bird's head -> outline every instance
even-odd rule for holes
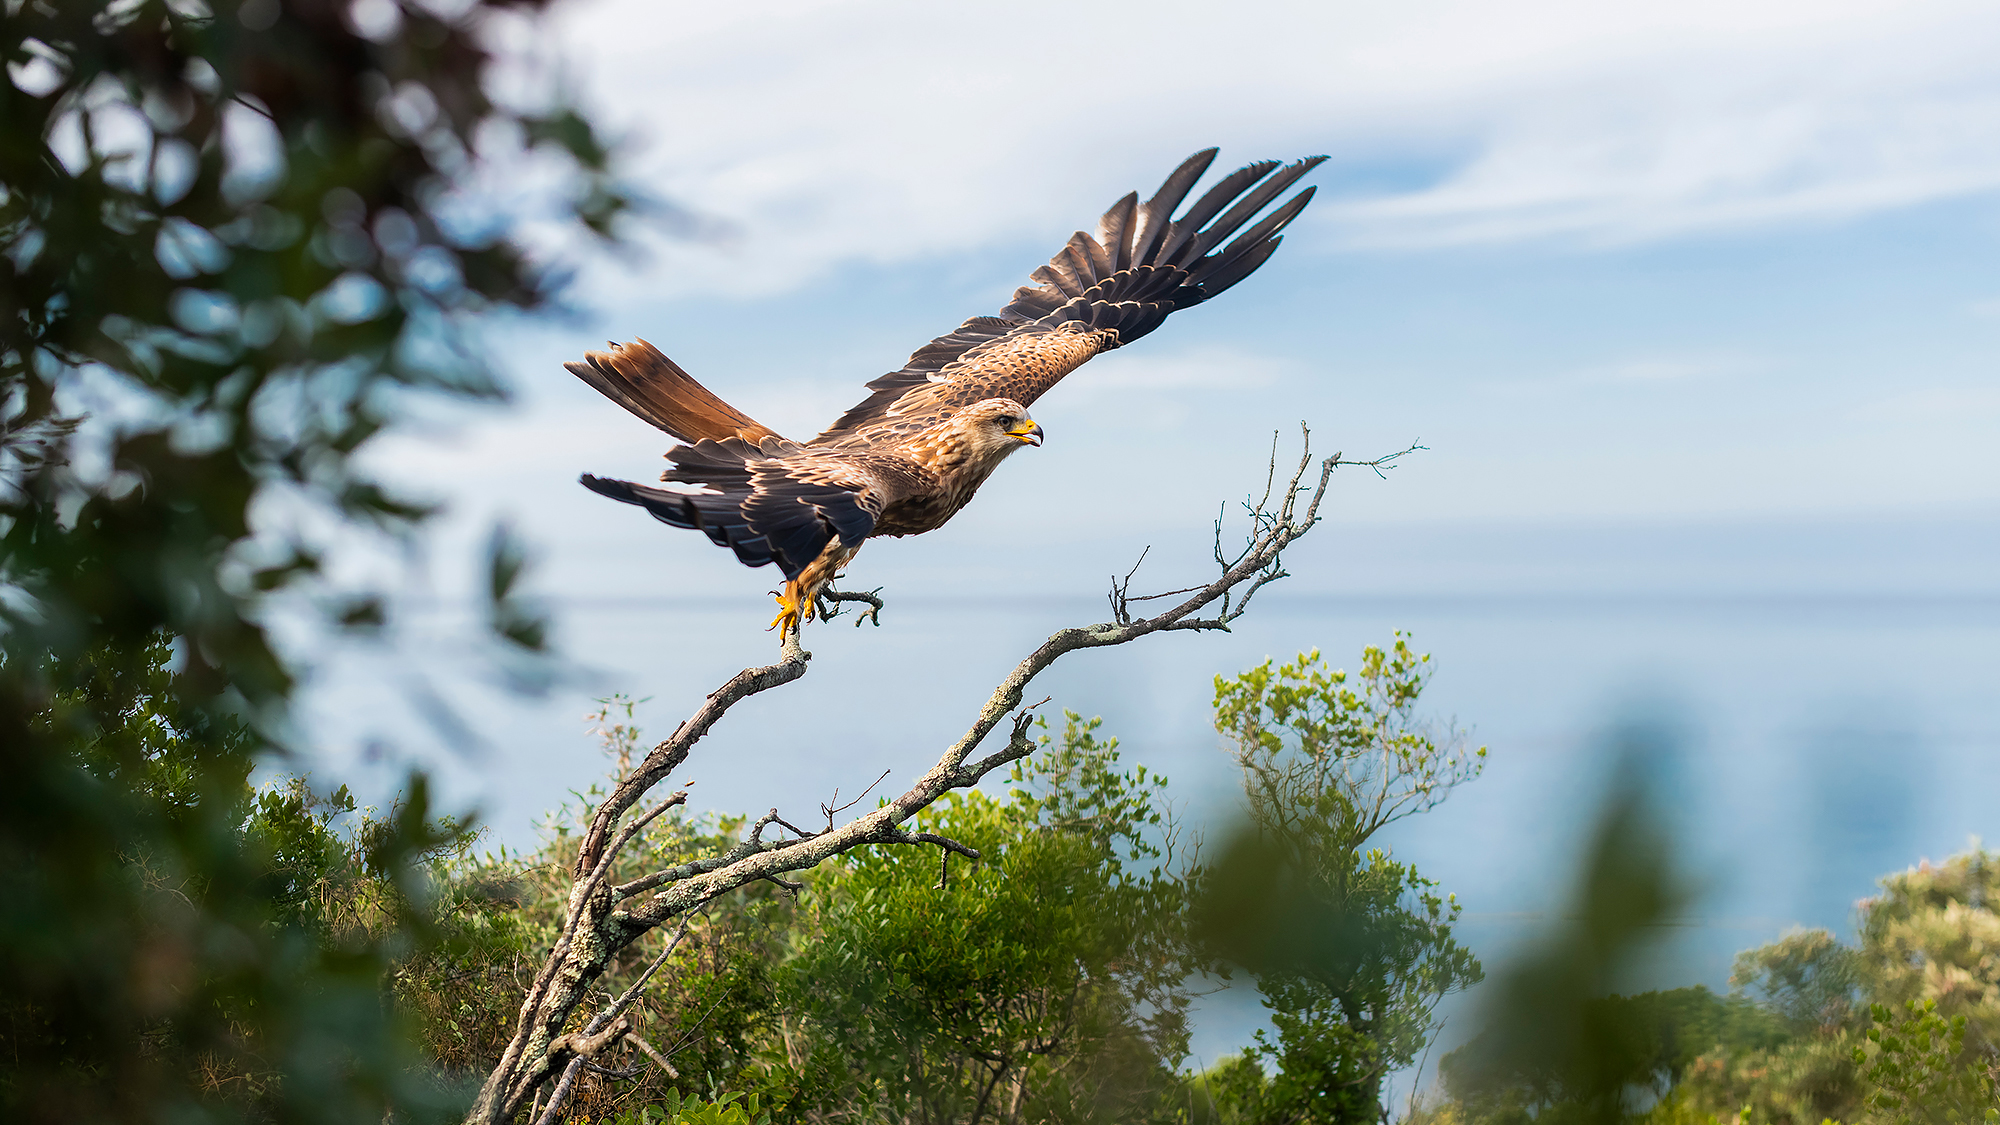
[[[976,403],[960,412],[955,420],[976,458],[995,462],[1024,445],[1040,446],[1044,431],[1029,415],[1025,407],[1012,399],[990,399]]]

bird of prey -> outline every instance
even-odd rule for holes
[[[1147,202],[1129,193],[1103,215],[1093,236],[1081,231],[994,316],[976,316],[917,350],[905,365],[866,384],[871,394],[810,442],[788,440],[726,404],[644,339],[592,353],[565,367],[606,396],[683,443],[670,449],[664,488],[584,475],[580,483],[603,496],[643,507],[665,524],[700,530],[748,566],[778,565],[786,577],[773,627],[789,632],[811,617],[819,594],[870,537],[918,535],[946,524],[1008,455],[1044,439],[1028,408],[1064,376],[1097,354],[1131,343],[1157,328],[1169,314],[1212,298],[1256,270],[1281,244],[1279,232],[1303,210],[1314,192],[1307,187],[1273,209],[1270,204],[1325,157],[1253,163],[1228,175],[1175,216],[1217,153],[1212,147],[1184,161]]]

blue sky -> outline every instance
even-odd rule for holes
[[[557,67],[628,143],[636,179],[723,234],[698,243],[649,233],[640,252],[586,267],[573,296],[581,318],[499,337],[523,407],[390,451],[391,465],[439,483],[473,528],[497,511],[550,530],[552,571],[623,589],[721,572],[699,544],[575,491],[579,470],[650,479],[666,442],[565,375],[559,363],[608,338],[646,337],[751,415],[797,437],[813,433],[924,340],[1001,303],[1028,271],[1126,189],[1149,189],[1189,150],[1221,143],[1220,170],[1254,158],[1328,152],[1321,195],[1254,279],[1129,349],[1093,362],[1037,405],[1049,445],[1013,459],[962,520],[1049,547],[1184,528],[1248,486],[1271,430],[1308,420],[1329,447],[1371,455],[1419,438],[1431,448],[1384,486],[1353,487],[1340,516],[1362,524],[1481,528],[1991,519],[2000,508],[2000,377],[2000,73],[1989,65],[2000,12],[1975,3],[1692,3],[1649,9],[1576,3],[1469,4],[1010,5],[1005,15],[947,5],[763,3],[692,7],[586,0],[561,8],[553,35],[514,45]],[[860,565],[894,571],[915,543],[873,546]],[[653,554],[643,572],[607,560]]]

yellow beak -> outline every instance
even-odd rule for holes
[[[1040,425],[1028,419],[1023,419],[1015,428],[1006,431],[1009,436],[1013,437],[1027,445],[1038,446],[1042,444],[1043,430]]]

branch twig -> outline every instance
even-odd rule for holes
[[[820,619],[829,621],[840,614],[839,603],[852,602],[864,603],[870,607],[857,615],[854,623],[857,628],[865,622],[880,626],[879,615],[885,604],[880,596],[881,586],[867,592],[838,591],[829,585],[820,591],[817,598],[816,612]]]
[[[821,804],[821,811],[826,817],[829,830],[833,825],[833,820],[836,815],[853,807],[866,797],[873,789],[889,776],[891,770],[885,769],[882,774],[855,798],[845,804],[833,806],[832,801],[838,801],[838,787],[828,802]]]

